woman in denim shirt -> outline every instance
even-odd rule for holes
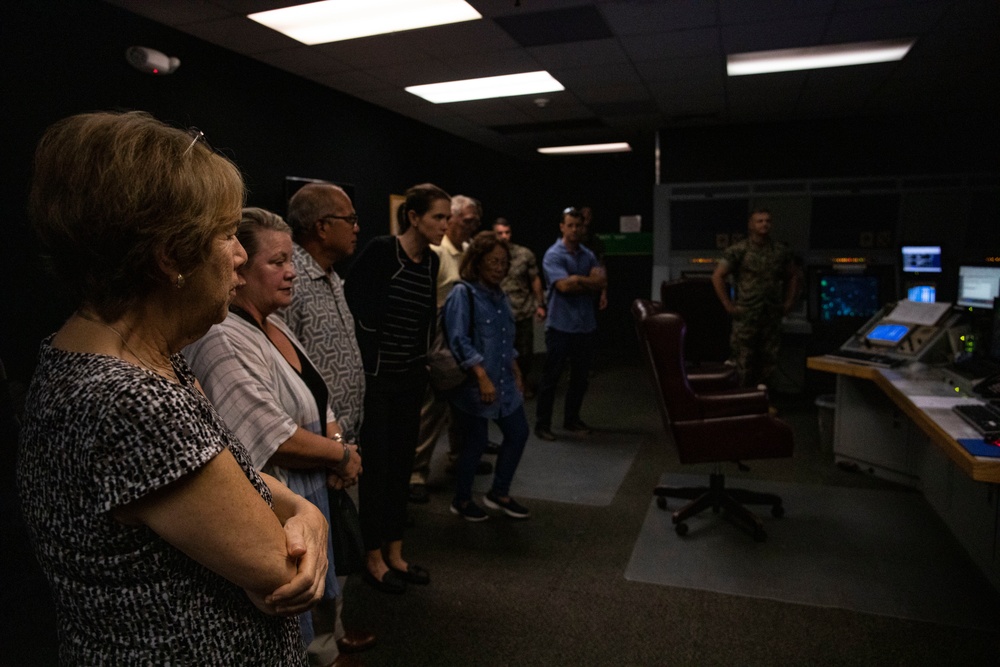
[[[492,488],[482,499],[487,508],[503,511],[507,516],[524,520],[530,516],[529,511],[509,496],[509,489],[530,431],[524,409],[522,381],[514,350],[515,324],[508,300],[500,285],[510,266],[510,247],[491,230],[476,235],[464,254],[460,268],[461,283],[453,288],[444,305],[444,323],[448,343],[456,359],[470,377],[456,391],[451,400],[461,416],[467,440],[456,466],[457,490],[450,511],[470,521],[482,521],[489,517],[471,498],[475,471],[488,443],[488,419],[495,421],[503,434],[503,441],[498,455]],[[470,291],[473,308],[470,313]]]

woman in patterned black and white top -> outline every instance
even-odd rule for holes
[[[295,615],[312,607],[322,594],[327,566],[327,525],[318,509],[273,478],[256,472],[246,451],[202,393],[179,350],[223,319],[238,282],[236,270],[247,257],[234,235],[245,191],[236,166],[207,147],[200,132],[175,130],[141,112],[81,114],[54,124],[37,148],[30,203],[33,224],[58,273],[75,289],[80,308],[43,344],[26,403],[18,466],[18,491],[35,550],[52,589],[59,619],[60,657],[63,664],[305,665],[305,656]]]

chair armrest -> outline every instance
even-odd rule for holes
[[[758,414],[767,414],[768,408],[767,391],[758,389],[734,389],[721,392],[697,395],[697,402],[702,411],[703,419]]]

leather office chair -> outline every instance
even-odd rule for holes
[[[770,504],[772,516],[781,517],[784,512],[781,499],[778,495],[726,488],[721,462],[732,461],[745,470],[742,460],[791,457],[794,443],[791,427],[768,414],[767,394],[765,390],[733,389],[709,393],[695,393],[685,371],[683,345],[686,325],[681,317],[672,313],[659,313],[644,318],[641,323],[652,376],[657,390],[658,402],[666,430],[672,434],[682,464],[716,463],[707,487],[681,488],[658,486],[654,489],[658,507],[666,510],[666,498],[673,497],[691,500],[672,514],[672,521],[678,536],[688,534],[686,520],[706,509],[725,510],[725,516],[746,527],[758,542],[767,537],[761,519],[743,505]]]
[[[730,356],[730,346],[731,318],[719,301],[710,278],[682,278],[675,280],[662,282],[660,288],[660,301],[664,311],[677,313],[683,318],[687,326],[687,336],[685,342],[685,358],[687,362],[699,365],[725,362]]]
[[[685,370],[690,384],[697,392],[713,392],[737,387],[738,381],[735,367],[721,362],[692,363],[685,355]],[[647,317],[665,312],[663,305],[659,302],[643,299],[635,299],[632,304],[631,309],[635,324],[641,354],[647,360],[649,353],[648,346],[642,327],[642,323]]]

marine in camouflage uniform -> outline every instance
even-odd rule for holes
[[[501,289],[507,294],[515,320],[515,348],[518,354],[517,360],[525,386],[525,398],[531,398],[534,394],[534,387],[530,379],[534,350],[534,318],[544,319],[546,312],[545,300],[535,255],[526,247],[511,242],[511,224],[504,218],[498,218],[493,226],[493,230],[502,239],[509,243],[511,260],[510,268],[507,275],[501,283]]]
[[[749,238],[732,245],[725,250],[713,276],[716,291],[726,310],[732,314],[731,352],[742,386],[753,387],[768,380],[776,365],[780,349],[782,316],[791,309],[797,292],[798,282],[791,250],[785,245],[770,238],[771,218],[769,211],[755,209],[748,224]],[[730,274],[733,278],[736,295],[735,301],[729,300],[724,281]]]

